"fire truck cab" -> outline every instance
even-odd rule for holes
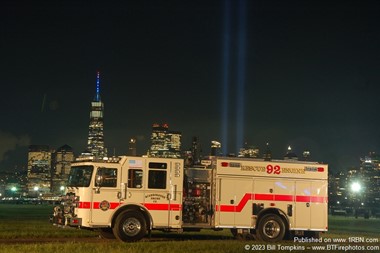
[[[122,156],[105,161],[78,161],[72,165],[67,185],[67,191],[60,205],[55,207],[52,222],[57,225],[95,229],[100,229],[102,237],[109,238],[115,237],[122,241],[136,241],[141,239],[153,230],[172,231],[179,231],[207,229],[230,229],[235,236],[250,236],[264,241],[275,242],[293,234],[311,236],[327,230],[327,165],[318,163],[276,160],[267,161],[255,159],[222,157],[212,157],[200,166],[185,168],[183,159]]]

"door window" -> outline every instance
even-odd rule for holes
[[[96,182],[95,186],[100,187],[116,187],[117,185],[117,169],[113,168],[99,168],[96,175]]]
[[[148,188],[153,189],[166,189],[166,184],[167,170],[166,172],[167,167],[167,163],[154,162],[150,162],[149,164],[148,183]]]
[[[128,187],[131,188],[142,188],[143,172],[141,169],[129,169],[128,172]]]

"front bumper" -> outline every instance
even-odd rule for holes
[[[82,226],[82,218],[70,217],[66,217],[62,215],[52,215],[50,218],[50,222],[54,225],[61,226],[80,227]]]
[[[75,213],[76,203],[74,200],[75,199],[75,195],[66,195],[63,200],[61,205],[57,206],[55,206],[53,210],[53,214],[50,218],[50,221],[53,225],[62,226],[78,227],[82,226],[82,218],[80,218],[76,217]]]

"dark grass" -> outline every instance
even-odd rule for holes
[[[220,253],[229,252],[247,252],[244,247],[247,245],[266,245],[261,242],[241,240],[237,240],[232,237],[229,230],[226,229],[222,231],[202,230],[201,232],[187,232],[182,234],[172,233],[165,233],[158,231],[153,231],[151,239],[143,239],[142,241],[133,243],[121,243],[115,240],[96,239],[99,233],[93,231],[73,229],[61,229],[54,226],[49,223],[49,218],[52,212],[53,205],[24,205],[0,204],[0,240],[14,240],[14,243],[0,245],[0,253],[28,252],[29,253],[57,252],[64,253],[68,252],[72,253],[79,252],[111,252],[115,253],[122,252],[128,252],[132,253],[141,252],[152,252],[156,253],[173,252],[179,252],[183,253],[190,252],[216,252]],[[329,231],[323,234],[321,238],[347,238],[353,236],[361,236],[367,238],[380,238],[380,219],[369,219],[349,217],[329,216]],[[63,243],[41,242],[40,239],[65,238],[70,240]],[[17,243],[25,238],[34,239],[39,242],[33,243]],[[291,246],[296,244],[293,241],[284,241],[275,245]],[[366,243],[370,246],[379,245],[379,243]],[[297,245],[319,245],[315,243],[307,244],[298,244]],[[89,242],[85,240],[91,238],[96,240]],[[286,252],[282,250],[277,251],[275,250],[269,252]],[[312,252],[307,250],[305,252]]]

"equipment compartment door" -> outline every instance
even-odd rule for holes
[[[326,230],[328,225],[328,218],[327,214],[328,214],[327,191],[328,185],[327,187],[327,183],[328,182],[320,180],[322,181],[314,181],[311,183],[312,187],[311,188],[312,192],[311,207],[311,228],[314,229],[322,230]]]
[[[228,178],[222,177],[217,179],[218,186],[217,187],[216,225],[223,227],[251,227],[251,215],[252,217],[251,199],[253,187],[253,182],[251,179],[241,178]]]
[[[295,225],[294,227],[298,229],[309,229],[310,227],[311,213],[311,184],[310,182],[306,182],[296,181],[296,186],[295,207],[295,215],[294,219]]]
[[[182,208],[183,186],[183,176],[184,171],[183,167],[182,160],[177,162],[175,161],[171,162],[170,171],[168,180],[169,190],[168,196],[169,204],[169,227],[176,228],[180,228],[182,224],[182,220],[181,216],[182,212]]]

